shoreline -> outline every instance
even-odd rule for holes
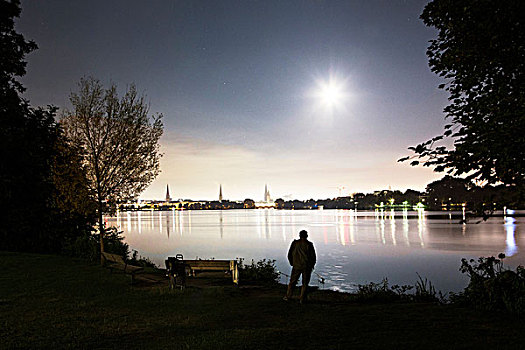
[[[254,286],[210,285],[204,288],[191,287],[183,291],[171,290],[160,284],[130,286],[129,276],[119,273],[111,273],[106,269],[71,257],[22,253],[0,252],[0,311],[3,316],[3,325],[0,329],[1,348],[147,348],[238,349],[242,348],[259,349],[309,348],[322,349],[371,348],[425,348],[430,349],[467,348],[519,348],[525,340],[524,324],[517,317],[503,313],[493,314],[449,305],[397,302],[389,303],[355,302],[350,294],[326,290],[311,292],[308,305],[282,301],[285,286],[268,287]]]

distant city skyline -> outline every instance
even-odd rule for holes
[[[259,1],[194,1],[184,2],[162,1],[23,1],[21,18],[17,22],[17,30],[40,46],[28,56],[27,75],[21,80],[27,89],[25,96],[35,106],[52,104],[62,109],[71,107],[67,98],[82,76],[93,76],[107,85],[113,81],[122,90],[131,82],[146,94],[153,113],[164,113],[165,133],[161,140],[161,173],[140,198],[164,198],[167,182],[173,198],[217,199],[217,189],[222,183],[225,199],[261,198],[261,184],[271,186],[272,198],[333,198],[341,192],[369,192],[386,188],[423,190],[428,183],[443,176],[425,168],[415,168],[395,162],[410,152],[406,148],[440,133],[445,123],[442,110],[447,103],[446,93],[436,88],[442,81],[429,70],[425,53],[429,40],[436,36],[435,30],[425,27],[418,18],[427,1],[409,0],[401,2],[367,1]]]
[[[267,202],[274,201],[278,199],[291,200],[305,200],[312,199],[317,200],[330,199],[338,197],[346,197],[351,196],[356,193],[363,193],[365,194],[388,190],[389,191],[398,191],[405,192],[406,190],[395,189],[390,187],[368,191],[344,192],[344,189],[340,188],[337,190],[341,191],[336,195],[329,197],[316,197],[296,198],[290,195],[278,196],[277,197],[270,195],[270,187],[265,183],[263,195],[258,197],[256,196],[251,197],[247,196],[242,196],[238,198],[230,198],[226,195],[223,194],[223,188],[221,183],[219,186],[216,198],[195,198],[191,196],[187,197],[172,196],[170,190],[170,184],[166,184],[164,197],[155,198],[141,196],[139,200],[165,201],[166,202],[183,200],[206,201],[242,201],[249,199],[259,202]],[[422,189],[420,192],[424,192]]]

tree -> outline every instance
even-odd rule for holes
[[[86,238],[91,236],[96,219],[96,212],[97,204],[90,194],[86,179],[86,172],[82,155],[83,150],[65,137],[62,129],[59,129],[59,135],[55,144],[54,155],[52,161],[53,189],[51,205],[53,215],[57,224],[53,230],[61,247],[70,250],[75,244],[76,239],[80,237]],[[76,255],[81,255],[85,252],[72,251]]]
[[[468,179],[489,183],[502,183],[523,188],[525,172],[525,22],[522,17],[525,12],[525,2],[521,0],[494,1],[490,0],[435,0],[427,4],[420,18],[425,24],[438,30],[438,38],[431,40],[427,53],[431,70],[446,80],[438,87],[449,92],[450,104],[443,110],[450,123],[446,125],[443,134],[409,149],[415,151],[415,157],[403,157],[400,161],[416,158],[411,164],[416,165],[422,162],[424,166],[434,166],[436,172],[444,171],[457,176],[466,175]],[[441,143],[448,138],[453,141],[453,147],[449,148]]]
[[[55,135],[54,110],[30,109],[28,102],[19,96],[26,89],[16,80],[26,74],[25,56],[37,48],[34,42],[25,40],[24,36],[15,31],[14,20],[20,16],[20,1],[1,1],[0,3],[0,170],[0,197],[4,203],[8,204],[6,209],[2,210],[2,224],[0,230],[0,249],[35,251],[41,250],[39,238],[45,236],[45,228],[49,220],[48,201],[52,188],[50,180],[51,176],[50,163]]]
[[[26,68],[25,55],[37,49],[37,45],[32,41],[26,41],[22,34],[16,32],[14,26],[14,19],[19,17],[21,12],[19,0],[8,1],[2,0],[0,3],[0,36],[1,40],[0,51],[0,87],[2,102],[0,106],[2,112],[11,107],[19,107],[23,104],[19,103],[11,104],[13,103],[6,104],[9,98],[20,103],[21,99],[17,93],[21,93],[26,89],[17,81],[17,77],[21,77],[26,74],[25,66]]]
[[[26,89],[16,80],[25,74],[25,55],[38,48],[34,42],[25,40],[23,36],[14,30],[14,20],[20,16],[20,2],[16,1],[0,1],[0,159],[0,197],[6,205],[2,212],[2,224],[0,228],[0,250],[25,251],[55,253],[63,252],[67,245],[89,230],[90,221],[87,206],[81,210],[79,206],[66,205],[65,199],[70,203],[86,203],[79,200],[82,195],[82,186],[75,179],[83,176],[80,164],[75,161],[75,149],[70,147],[55,119],[56,107],[33,108],[19,95]]]
[[[243,207],[246,209],[254,209],[255,207],[255,201],[251,199],[247,198],[248,199],[245,199],[243,203]]]
[[[135,199],[151,182],[159,173],[159,162],[161,155],[159,151],[159,140],[163,132],[162,115],[148,116],[149,109],[144,96],[139,96],[135,85],[130,85],[124,95],[119,99],[116,85],[112,84],[109,88],[104,89],[100,81],[93,78],[82,78],[79,83],[79,91],[70,94],[70,100],[73,106],[73,111],[66,111],[61,121],[69,138],[76,144],[83,148],[83,161],[85,166],[88,189],[98,204],[97,211],[101,251],[104,251],[104,229],[103,214],[113,211],[117,200],[126,200]]]
[[[443,205],[449,206],[453,204],[461,204],[467,202],[469,199],[469,190],[474,186],[471,182],[462,178],[455,178],[447,175],[441,179],[433,182],[427,185],[426,190],[428,197],[428,204],[431,209],[441,209]]]

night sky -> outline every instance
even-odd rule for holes
[[[122,91],[131,82],[147,95],[152,112],[164,113],[165,133],[161,140],[162,149],[161,174],[140,197],[146,199],[162,199],[168,183],[172,198],[217,199],[221,183],[225,199],[240,200],[247,198],[262,200],[266,183],[273,198],[324,198],[383,189],[424,189],[427,183],[441,177],[426,168],[414,168],[395,160],[411,153],[406,148],[440,133],[444,124],[442,109],[447,103],[447,95],[436,88],[441,80],[429,70],[425,53],[428,43],[437,34],[433,29],[425,27],[418,17],[427,1],[191,1],[27,1],[22,1],[22,14],[16,29],[38,44],[39,49],[28,56],[28,73],[22,80],[27,89],[25,97],[35,106],[52,104],[62,108],[70,107],[69,96],[82,76],[93,76],[107,85],[114,81]],[[328,98],[324,92],[333,91]]]

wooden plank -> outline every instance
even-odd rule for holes
[[[239,280],[239,276],[238,265],[236,260],[180,260],[172,257],[168,257],[166,261],[166,266],[169,271],[170,269],[170,260],[174,263],[177,262],[189,268],[191,274],[195,275],[194,274],[195,271],[229,271],[231,274],[233,283],[238,284]],[[172,274],[174,272],[170,272],[170,279]]]
[[[193,268],[206,267],[210,267],[210,268],[214,267],[217,268],[230,269],[230,265],[229,263],[223,264],[199,264],[189,263],[187,265]]]
[[[126,264],[121,256],[114,254],[102,252],[103,257],[107,260],[107,261],[121,264],[126,265]]]
[[[125,272],[125,273],[129,273],[133,274],[136,272],[143,270],[143,267],[136,266],[130,265],[124,262],[123,258],[121,256],[114,254],[102,252],[102,254],[104,258],[108,264],[107,268],[113,269],[113,268],[121,270]]]
[[[238,266],[236,260],[184,260],[184,263],[193,271],[201,271],[205,270],[212,271],[230,271],[232,276],[233,283],[238,285],[239,277]]]
[[[230,268],[230,261],[228,260],[184,260],[184,263],[191,267],[192,268],[196,269],[197,268],[210,268],[225,269],[229,270]]]

